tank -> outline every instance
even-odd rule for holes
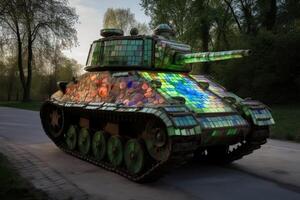
[[[101,38],[93,42],[89,52],[85,69],[86,73],[70,82],[58,82],[58,90],[42,106],[40,112],[41,121],[45,132],[52,141],[62,150],[74,156],[121,175],[135,182],[145,182],[155,180],[168,171],[172,167],[184,164],[191,160],[205,161],[220,164],[227,164],[251,153],[265,143],[269,135],[269,128],[274,122],[269,108],[261,102],[248,98],[244,99],[228,91],[208,76],[190,74],[192,63],[211,62],[230,59],[241,58],[250,54],[250,50],[239,50],[216,52],[192,52],[190,46],[174,40],[174,32],[167,24],[162,24],[155,29],[153,35],[139,35],[137,29],[132,29],[129,36],[124,36],[123,31],[118,29],[101,29]]]

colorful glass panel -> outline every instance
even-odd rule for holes
[[[66,102],[81,102],[88,103],[90,102],[97,103],[101,102],[108,103],[122,104],[128,106],[137,106],[152,105],[165,104],[165,99],[152,88],[145,80],[140,77],[135,75],[118,77],[114,76],[109,72],[105,71],[106,72],[99,72],[87,73],[80,77],[76,83],[71,82],[67,87],[66,92],[60,100]]]
[[[90,54],[88,58],[87,66],[99,66],[100,64],[100,56],[101,46],[101,42],[95,42],[94,44],[93,42],[90,52]]]
[[[152,45],[152,41],[151,39],[145,40],[145,44],[144,45],[144,40],[138,39],[134,40],[116,40],[104,41],[102,66],[136,66],[143,65],[150,66],[151,64]]]
[[[142,65],[142,57],[143,41],[141,40],[113,40],[109,41],[104,41],[104,48],[103,65],[107,66],[112,65],[112,66],[133,65]]]
[[[219,117],[221,116],[211,117],[204,117],[198,118],[202,128],[204,129],[219,128],[224,127],[243,126],[247,126],[248,124],[246,120],[244,119],[239,115],[227,115],[229,116],[225,116]]]
[[[147,66],[151,66],[152,60],[152,39],[146,39],[144,43],[144,65]]]
[[[205,91],[199,87],[197,83],[186,75],[179,73],[172,73],[144,72],[140,72],[141,76],[145,78],[147,81],[156,80],[161,81],[162,85],[158,90],[165,98],[179,97],[183,97],[185,99],[185,103],[190,109],[199,113],[206,113],[229,112],[233,112],[232,108],[224,104],[221,99],[216,96],[209,91]]]

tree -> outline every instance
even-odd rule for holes
[[[5,0],[0,2],[0,10],[2,10],[0,18],[2,29],[6,29],[8,34],[11,33],[12,36],[15,37],[17,45],[18,53],[17,52],[18,64],[18,68],[19,72],[20,80],[22,84],[24,93],[25,95],[26,87],[26,81],[23,66],[23,35],[24,37],[23,29],[21,23],[21,16],[20,11],[21,13],[20,5],[20,1],[16,0]]]
[[[273,31],[275,27],[278,14],[278,6],[280,3],[285,1],[271,0],[224,0],[230,9],[231,13],[234,18],[237,25],[239,29],[240,33],[251,35],[256,35],[261,28],[265,29],[269,31]]]
[[[214,48],[214,50],[230,49],[230,42],[228,36],[234,34],[233,23],[234,25],[234,19],[230,12],[230,7],[226,2],[222,2],[216,1],[213,5],[213,9],[216,14],[215,14],[213,18],[212,29],[211,34],[215,41]]]
[[[278,8],[277,13],[278,14],[277,19],[277,23],[282,30],[287,31],[295,29],[298,25],[300,17],[300,11],[299,13],[300,7],[300,0],[283,0],[285,1],[281,1],[279,5],[276,7]]]
[[[145,23],[141,23],[137,22],[134,27],[138,29],[139,33],[139,34],[144,35],[146,35],[150,33],[150,31],[149,26]]]
[[[230,10],[233,18],[234,18],[235,21],[237,26],[240,33],[242,33],[242,30],[241,25],[239,21],[238,17],[235,12],[234,9],[234,7],[232,5],[233,0],[224,0],[224,1]]]
[[[213,41],[211,37],[211,32],[216,19],[220,19],[220,16],[215,15],[219,13],[213,5],[218,1],[208,0],[197,0],[193,1],[187,0],[141,0],[141,6],[145,9],[145,13],[151,17],[151,26],[154,27],[161,23],[167,23],[171,25],[176,31],[176,35],[179,40],[186,43],[190,44],[194,49],[204,51],[209,51],[213,45]],[[209,63],[204,63],[206,64],[202,64],[202,71],[205,73],[209,73]],[[195,65],[193,70],[195,73],[199,73],[199,65]],[[221,36],[226,39],[224,35]]]
[[[118,9],[108,8],[104,16],[103,27],[106,28],[118,28],[122,29],[125,33],[129,33],[131,27],[134,26],[135,22],[135,18],[133,13],[130,12],[130,9]]]
[[[54,38],[63,42],[65,46],[70,46],[76,43],[76,31],[74,27],[78,20],[78,17],[74,8],[69,7],[67,0],[4,0],[0,2],[0,9],[5,11],[1,13],[0,20],[7,26],[3,26],[9,30],[16,39],[18,46],[18,66],[21,82],[23,89],[23,101],[27,101],[30,100],[30,93],[32,78],[32,68],[34,56],[33,53],[33,49],[38,40],[50,40]],[[25,70],[23,67],[23,59],[24,52],[26,52],[27,58],[27,70],[26,68],[27,75],[25,76]],[[24,41],[26,45],[26,51],[24,51]]]
[[[192,37],[188,34],[186,34],[187,27],[193,22],[189,21],[191,15],[195,15],[191,13],[192,1],[188,0],[142,0],[140,5],[144,8],[146,15],[151,16],[150,27],[155,28],[159,24],[166,23],[172,26],[176,31],[176,35],[178,39],[183,40],[188,40]],[[196,11],[199,12],[201,11]]]
[[[277,8],[277,0],[260,0],[262,1],[258,1],[259,11],[260,9],[261,15],[262,27],[269,31],[272,31],[274,27],[276,22]]]
[[[223,83],[227,88],[235,92],[242,97],[246,97],[250,96],[266,102],[276,102],[299,101],[300,97],[300,74],[299,70],[300,26],[300,0],[192,0],[141,0],[141,6],[145,9],[145,14],[151,17],[150,24],[152,28],[161,23],[167,23],[176,29],[176,39],[190,45],[195,51],[207,51],[234,49],[251,49],[253,53],[252,56],[239,60],[210,63],[210,65],[201,65],[201,73],[210,73],[219,81]],[[199,73],[199,65],[193,69],[193,73]]]
[[[138,28],[140,34],[148,34],[149,30],[148,26],[144,23],[139,23],[141,22],[136,21],[135,17],[133,13],[131,13],[130,9],[124,9],[118,8],[116,9],[112,8],[108,8],[104,15],[103,26],[105,28],[118,28],[123,30],[126,35],[128,35],[132,27]]]

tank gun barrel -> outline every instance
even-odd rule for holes
[[[185,64],[192,63],[207,62],[211,62],[215,61],[232,59],[246,57],[244,56],[248,56],[252,53],[251,52],[250,50],[233,50],[231,51],[210,52],[202,52],[183,54],[179,54],[176,58],[175,62],[177,63],[175,64]]]

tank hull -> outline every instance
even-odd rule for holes
[[[59,148],[68,153],[119,174],[133,181],[142,182],[154,180],[161,176],[166,170],[174,165],[179,165],[194,157],[200,160],[206,160],[223,163],[228,163],[247,155],[265,143],[269,133],[269,126],[275,123],[267,107],[261,103],[256,101],[237,98],[235,102],[229,101],[226,97],[233,95],[217,84],[213,84],[207,77],[199,76],[193,76],[183,73],[153,72],[147,71],[114,72],[104,71],[100,72],[87,73],[78,80],[67,85],[66,90],[58,91],[42,106],[40,114],[43,127],[46,133]],[[231,148],[235,144],[235,150]]]

